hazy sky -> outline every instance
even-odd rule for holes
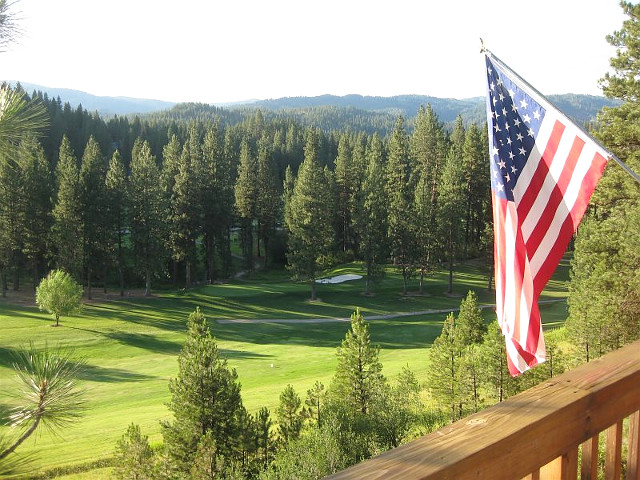
[[[569,93],[601,94],[597,82],[609,68],[608,59],[615,53],[604,37],[621,27],[624,17],[617,0],[383,0],[170,0],[19,0],[15,5],[24,32],[19,42],[0,55],[1,78],[55,87],[72,88],[98,95],[139,97],[175,101],[196,101],[208,103],[297,96],[361,94],[383,96],[414,94],[460,98],[485,95],[480,36],[489,49],[544,94]]]

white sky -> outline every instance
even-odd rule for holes
[[[25,34],[0,57],[1,78],[52,87],[71,88],[98,95],[124,96],[175,101],[195,101],[208,103],[299,96],[358,94],[384,96],[414,94],[459,98],[485,95],[484,72],[479,37],[490,50],[544,94],[565,93],[601,94],[597,82],[609,68],[608,59],[615,53],[604,37],[621,27],[624,16],[617,0],[342,0],[108,0],[19,0],[14,6]]]

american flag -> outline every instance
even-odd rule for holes
[[[486,69],[488,85],[487,104],[492,204],[493,208],[496,309],[499,324],[505,337],[509,369],[511,375],[517,375],[545,360],[545,348],[538,303],[541,292],[556,268],[585,211],[592,193],[605,167],[610,154],[599,145],[496,57],[486,51]]]

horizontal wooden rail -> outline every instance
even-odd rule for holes
[[[619,430],[623,419],[630,416],[630,431],[640,429],[637,412],[640,408],[640,340],[552,379],[496,405],[442,429],[328,477],[334,480],[360,479],[437,480],[458,479],[511,480],[525,478],[556,479],[576,479],[578,448],[583,443],[582,478],[597,478],[595,471],[585,476],[585,470],[597,468],[597,459],[585,454],[591,449],[597,457],[597,435],[607,429],[609,436],[608,463],[613,462],[613,466],[607,468],[607,478],[620,478]],[[627,478],[640,479],[638,453],[640,442],[637,432],[629,437],[629,458],[627,462]]]

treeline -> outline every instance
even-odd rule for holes
[[[114,118],[108,121],[35,93],[50,113],[50,129],[41,139],[25,138],[0,166],[0,260],[4,292],[10,283],[18,290],[21,278],[31,278],[34,286],[50,268],[63,268],[83,282],[90,298],[94,286],[118,285],[122,294],[129,287],[143,285],[149,294],[153,278],[188,287],[197,281],[209,283],[232,274],[231,232],[240,238],[245,264],[240,268],[253,269],[259,256],[262,265],[287,261],[295,277],[312,281],[323,266],[356,258],[365,262],[369,288],[383,271],[382,265],[391,259],[402,272],[407,291],[410,278],[417,273],[420,279],[446,262],[452,273],[455,259],[486,253],[489,185],[485,169],[486,133],[475,125],[465,128],[460,117],[452,131],[448,131],[429,106],[420,110],[410,134],[400,116],[389,138],[357,132],[326,132],[317,128],[305,128],[289,118],[266,121],[260,111],[240,123],[225,125],[223,120],[187,123],[169,120],[154,123],[138,119]]]

